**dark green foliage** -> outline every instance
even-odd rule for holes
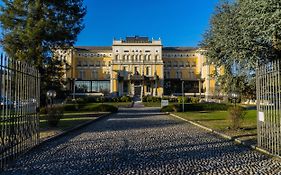
[[[216,103],[198,103],[196,104],[185,104],[185,111],[227,111],[230,106],[231,105]],[[163,107],[161,110],[161,111],[166,112],[182,112],[182,105],[180,104],[172,104],[174,105],[170,105],[166,107]]]
[[[174,105],[170,105],[162,107],[161,112],[177,112],[178,110],[178,106]]]
[[[168,100],[170,102],[178,102],[178,98],[176,97],[163,97],[162,100]]]
[[[161,97],[148,96],[144,96],[142,99],[143,102],[161,102]]]
[[[63,106],[59,105],[54,105],[56,106],[48,107],[47,110],[46,119],[49,126],[52,127],[56,127],[58,124],[60,120],[63,116],[63,110],[64,112]]]
[[[246,112],[244,108],[239,106],[232,106],[234,107],[230,107],[228,110],[229,114],[229,118],[232,122],[232,128],[235,129],[239,129],[240,127],[241,122],[244,118],[246,114]]]
[[[54,58],[52,50],[58,48],[68,48],[72,46],[76,40],[77,36],[84,27],[82,23],[86,12],[85,8],[83,6],[83,0],[59,0],[55,1],[47,0],[34,0],[30,1],[24,0],[3,0],[3,4],[0,8],[0,23],[3,30],[3,36],[1,39],[1,44],[8,55],[14,59],[23,60],[37,67],[41,75],[41,104],[46,104],[46,94],[47,90],[56,90],[58,95],[64,94],[61,90],[64,83],[63,78],[61,75],[62,67],[65,63],[63,59]]]
[[[80,110],[91,112],[110,112],[114,113],[118,111],[118,108],[112,105],[103,104],[99,104],[101,105],[93,106],[85,107]]]
[[[224,68],[224,75],[219,77],[218,81],[221,88],[226,94],[232,91],[239,92],[242,96],[244,98],[250,99],[255,98],[255,70],[259,64],[275,59],[280,59],[281,55],[281,27],[280,23],[281,19],[281,12],[280,8],[281,4],[279,0],[274,0],[270,1],[266,0],[221,0],[221,1],[216,8],[210,22],[210,28],[205,34],[201,46],[206,49],[205,53],[209,59],[209,63],[215,63],[218,67],[223,66]]]
[[[184,98],[184,103],[199,103],[200,102],[200,98],[198,97],[187,97],[185,96]],[[178,103],[181,103],[179,104],[183,103],[182,99],[183,101],[183,97],[182,96],[180,96],[178,97],[177,98]]]

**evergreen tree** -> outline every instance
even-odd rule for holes
[[[5,51],[10,57],[21,60],[24,60],[31,64],[35,65],[39,70],[42,76],[41,84],[42,90],[42,95],[46,95],[44,89],[47,89],[46,84],[53,84],[54,88],[58,85],[62,85],[62,78],[58,80],[58,79],[49,77],[48,70],[49,67],[54,68],[53,72],[58,72],[58,66],[49,66],[55,64],[62,64],[54,60],[52,50],[58,48],[71,47],[76,40],[77,36],[83,28],[83,19],[86,13],[86,9],[83,5],[83,0],[25,0],[3,0],[3,5],[0,9],[0,20],[3,31],[3,36],[1,39],[1,43]]]

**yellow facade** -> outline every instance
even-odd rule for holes
[[[78,94],[109,94],[113,96],[121,96],[125,95],[134,96],[141,96],[150,95],[154,96],[173,95],[178,95],[182,93],[181,82],[184,82],[184,91],[186,95],[212,96],[215,92],[216,86],[215,78],[211,76],[212,72],[216,70],[214,66],[206,65],[206,57],[202,55],[202,51],[196,48],[180,47],[163,47],[160,40],[154,40],[150,41],[147,37],[136,37],[127,37],[126,40],[114,40],[112,47],[76,47],[71,49],[67,49],[67,52],[63,51],[59,51],[60,57],[65,57],[70,67],[66,73],[66,77],[70,82],[69,89],[74,90]]]

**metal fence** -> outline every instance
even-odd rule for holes
[[[257,89],[258,111],[257,131],[258,133],[258,146],[264,149],[277,156],[281,156],[281,83],[281,60],[276,60],[269,63],[260,66],[257,70]]]
[[[1,100],[0,111],[0,170],[4,168],[10,162],[16,158],[20,154],[26,151],[37,144],[39,141],[39,119],[37,111],[40,101],[40,77],[37,70],[29,64],[11,59],[1,54],[0,61],[0,96]]]

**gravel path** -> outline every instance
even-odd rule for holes
[[[233,142],[227,141],[192,125],[169,116],[158,113],[156,109],[148,108],[141,108],[137,109],[123,109],[119,113],[106,118],[83,129],[72,133],[53,142],[48,143],[19,159],[14,167],[2,174],[61,174],[65,175],[70,174],[76,175],[83,174],[91,174],[95,175],[102,174],[116,174],[120,175],[127,174],[165,174],[169,175],[174,174],[264,174],[281,174],[281,162],[272,159],[262,154],[241,146],[237,146]]]

